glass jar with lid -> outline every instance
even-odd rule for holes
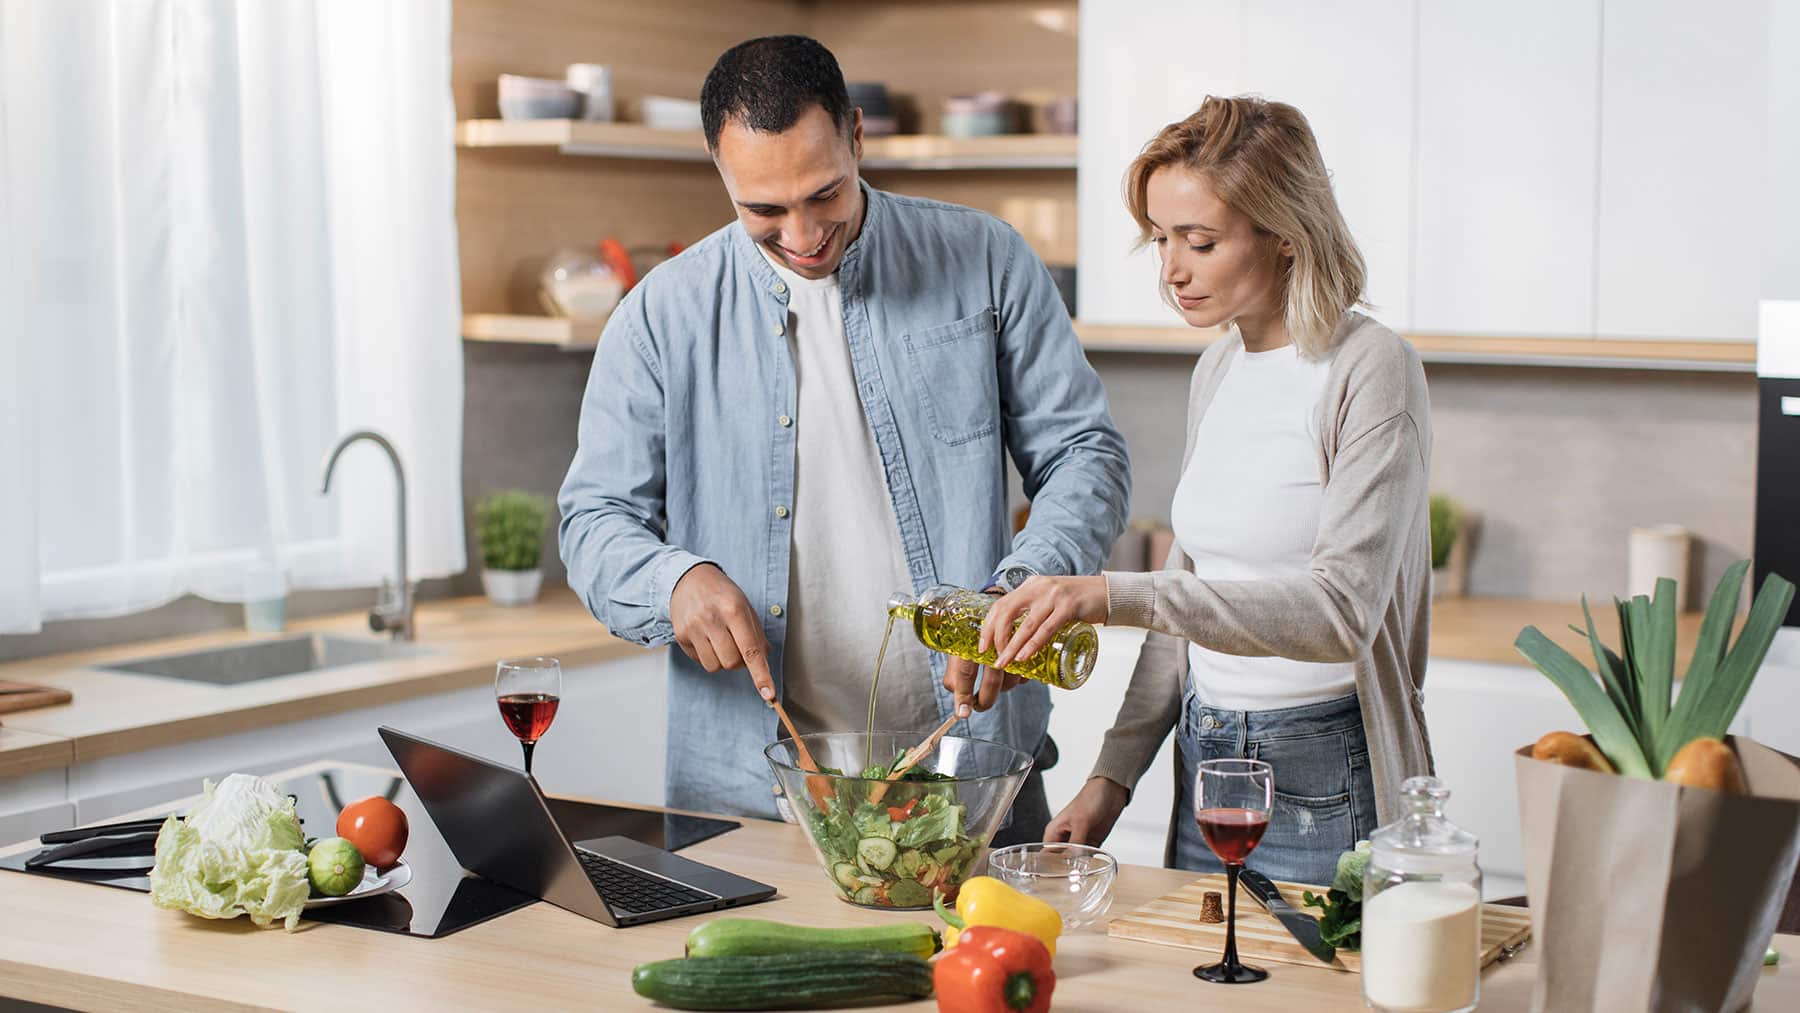
[[[1451,792],[1435,777],[1412,777],[1402,783],[1402,816],[1371,834],[1371,857],[1365,869],[1361,922],[1362,985],[1365,1001],[1376,1009],[1414,1013],[1445,1013],[1474,1009],[1479,999],[1481,890],[1482,876],[1478,861],[1478,839],[1449,820],[1442,810]]]

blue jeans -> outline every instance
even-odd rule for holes
[[[1276,880],[1323,885],[1332,882],[1338,855],[1369,835],[1376,825],[1375,797],[1359,703],[1356,694],[1321,703],[1289,708],[1249,712],[1215,709],[1202,704],[1189,684],[1177,730],[1180,767],[1172,862],[1177,868],[1220,873],[1224,868],[1204,842],[1194,817],[1196,771],[1200,760],[1249,757],[1270,763],[1274,777],[1274,805],[1269,828],[1246,864]]]

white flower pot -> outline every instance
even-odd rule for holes
[[[483,568],[482,581],[486,595],[492,603],[503,606],[519,606],[531,604],[537,598],[542,580],[542,569],[516,571]]]

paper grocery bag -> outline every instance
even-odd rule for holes
[[[1727,738],[1740,759],[1748,791],[1739,795],[1589,771],[1533,760],[1528,745],[1515,753],[1528,895],[1539,968],[1534,997],[1535,1010],[1738,1010],[1749,1004],[1800,856],[1800,765],[1749,739]]]

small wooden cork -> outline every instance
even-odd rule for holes
[[[1204,923],[1221,923],[1225,921],[1225,916],[1222,906],[1222,894],[1217,891],[1206,891],[1203,896],[1202,909],[1199,920]]]

